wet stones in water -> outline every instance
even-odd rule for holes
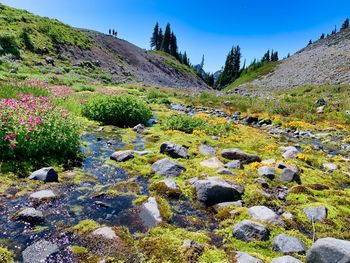
[[[225,165],[216,157],[212,157],[212,158],[205,160],[201,162],[200,163],[201,166],[204,167],[216,169],[221,168]]]
[[[304,243],[302,241],[295,237],[288,235],[284,234],[280,234],[274,238],[273,249],[278,252],[282,252],[283,254],[296,253],[304,254],[306,251],[306,247]]]
[[[317,240],[310,249],[307,254],[306,261],[308,263],[331,263],[342,262],[346,263],[350,262],[350,241],[343,240],[332,238],[323,238]]]
[[[238,251],[237,253],[236,251],[236,263],[263,263],[263,261],[259,259],[254,257],[247,253]]]
[[[228,169],[224,168],[221,169],[217,170],[216,173],[222,175],[230,175],[234,176],[236,174]]]
[[[192,263],[198,262],[199,257],[201,256],[204,251],[204,246],[201,244],[197,242],[190,240],[184,240],[183,245],[184,250],[183,251],[183,255],[187,263],[188,262]]]
[[[122,151],[117,151],[113,153],[110,157],[110,159],[114,160],[118,162],[124,162],[126,161],[134,158],[133,153],[133,151],[129,150],[124,150]]]
[[[146,129],[145,125],[141,124],[136,125],[134,128],[133,126],[133,131],[135,131],[135,132],[140,134],[144,133],[145,129]]]
[[[282,172],[279,177],[279,181],[284,182],[292,182],[294,181],[300,184],[301,182],[300,178],[298,173],[297,173],[293,170],[289,168],[284,168]]]
[[[32,224],[40,223],[44,221],[44,216],[42,212],[33,208],[26,208],[22,210],[14,217],[15,222],[16,221],[23,221]]]
[[[149,197],[147,202],[142,205],[140,213],[140,216],[145,226],[150,227],[148,228],[154,227],[161,223],[163,221],[161,216],[160,213],[156,199],[153,197]]]
[[[263,166],[258,169],[258,174],[261,176],[267,177],[268,179],[273,180],[275,178],[276,172],[274,168],[267,166]]]
[[[97,206],[105,208],[110,208],[111,206],[111,205],[101,201],[96,201],[93,203]]]
[[[36,203],[47,202],[52,201],[57,198],[56,197],[56,196],[52,190],[43,190],[36,192],[32,194],[29,196],[30,200]]]
[[[320,207],[308,207],[303,210],[306,216],[310,222],[321,221],[323,221],[327,216],[327,208],[323,206],[318,206]]]
[[[216,151],[215,148],[207,144],[202,144],[198,149],[201,154],[207,156],[211,156],[215,155]]]
[[[231,160],[239,160],[242,162],[240,163],[246,164],[254,162],[261,162],[261,158],[256,155],[252,154],[248,154],[236,148],[231,148],[233,149],[224,149],[221,154],[222,157]]]
[[[243,166],[240,160],[233,160],[225,164],[225,168],[236,169],[242,169],[243,167]]]
[[[45,240],[40,240],[25,249],[22,253],[22,255],[23,263],[37,263],[46,262],[49,257],[59,252],[59,248],[57,245]]]
[[[185,169],[183,166],[176,162],[168,159],[161,159],[153,164],[151,167],[154,172],[161,175],[166,176],[174,176],[176,177],[180,175]]]
[[[168,155],[173,158],[188,158],[188,149],[180,145],[170,142],[164,142],[160,147],[160,153],[163,153]]]
[[[58,175],[56,171],[51,167],[45,167],[47,168],[43,168],[34,172],[30,175],[29,179],[33,180],[37,180],[45,182],[58,182]]]
[[[195,188],[198,200],[209,206],[212,205],[224,202],[227,202],[241,200],[244,191],[243,187],[229,180],[225,180],[215,177],[210,177],[204,180],[199,180],[194,183]]]
[[[303,262],[291,256],[286,255],[288,256],[277,257],[279,258],[275,258],[270,262],[273,263],[301,263]]]
[[[268,240],[270,233],[268,229],[263,225],[259,223],[248,220],[244,220],[234,226],[233,229],[233,235],[238,239],[246,242],[250,242],[256,240]]]
[[[254,219],[256,219],[264,222],[280,224],[283,225],[283,221],[280,219],[279,218],[277,214],[269,208],[265,206],[254,206],[250,208],[249,208],[248,212],[250,216]]]

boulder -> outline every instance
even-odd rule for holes
[[[185,169],[183,166],[174,161],[167,159],[161,159],[153,164],[151,167],[151,169],[156,173],[165,176],[175,176],[175,177],[180,175],[182,171],[186,170]]]
[[[238,251],[237,253],[236,251],[236,263],[263,263],[263,261],[259,259],[254,257],[247,253]]]
[[[160,147],[160,153],[163,153],[168,155],[173,158],[188,158],[188,149],[180,145],[170,142],[164,142]]]
[[[263,166],[258,169],[258,174],[261,176],[267,177],[268,179],[273,180],[275,178],[276,172],[274,168],[267,166]]]
[[[291,256],[286,255],[288,256],[277,257],[279,258],[275,258],[270,262],[273,263],[301,263],[303,262]]]
[[[305,253],[307,248],[303,242],[297,238],[289,235],[284,234],[280,234],[274,238],[273,249],[278,252],[280,252],[284,254],[295,253],[301,253],[301,254]]]
[[[211,156],[215,155],[216,151],[215,148],[207,144],[202,144],[198,149],[201,154],[207,156]]]
[[[281,220],[275,212],[269,208],[265,206],[254,206],[248,209],[248,211],[249,215],[254,219],[256,219],[265,222],[272,223],[276,223],[283,224],[282,220]]]
[[[200,165],[204,167],[216,169],[221,168],[225,165],[216,157],[212,157],[212,158],[205,160],[201,162],[200,161]]]
[[[231,160],[239,160],[242,162],[240,163],[246,164],[254,162],[259,162],[262,160],[256,155],[252,154],[248,154],[244,152],[239,149],[235,148],[230,148],[232,149],[224,149],[221,154],[222,157]]]
[[[144,133],[144,132],[146,128],[144,124],[140,124],[136,125],[134,128],[133,126],[133,131],[135,131],[135,132],[140,134]]]
[[[45,182],[58,182],[58,175],[56,171],[51,167],[47,167],[33,172],[29,177],[29,179],[33,180],[37,180]]]
[[[296,171],[289,168],[284,168],[282,172],[279,177],[279,181],[284,182],[292,182],[294,181],[298,183],[301,183],[300,178],[297,172],[294,172]]]
[[[157,202],[155,198],[153,197],[149,197],[147,202],[142,205],[140,213],[140,216],[145,226],[150,227],[148,228],[154,227],[161,223],[162,221],[162,217],[161,217]]]
[[[248,220],[244,220],[234,226],[233,229],[233,235],[238,239],[242,240],[246,242],[250,242],[256,240],[268,240],[270,234],[268,229],[263,225],[259,223]]]
[[[22,253],[22,262],[25,263],[37,263],[46,262],[49,257],[59,252],[59,247],[55,244],[45,240],[40,240],[27,247]]]
[[[16,221],[23,221],[32,224],[40,223],[44,221],[44,217],[42,212],[33,208],[26,208],[22,210],[14,217],[15,222]]]
[[[120,151],[117,151],[113,153],[110,157],[110,159],[114,160],[118,162],[124,162],[130,159],[132,159],[134,158],[133,154],[135,153],[131,150],[124,150]]]
[[[224,180],[216,177],[210,177],[204,180],[199,180],[194,183],[194,186],[196,190],[197,199],[207,205],[213,205],[218,203],[234,201],[241,200],[244,190],[242,186],[238,185],[232,181],[228,180]]]
[[[323,238],[317,240],[311,247],[307,253],[306,262],[309,263],[346,263],[350,262],[350,241],[343,240],[332,238]]]
[[[236,174],[228,169],[224,168],[221,169],[217,170],[216,173],[222,175],[232,175],[232,176]]]
[[[236,169],[242,169],[243,167],[243,166],[240,160],[233,160],[225,164],[225,168]]]
[[[321,221],[327,217],[327,208],[323,206],[318,206],[320,207],[308,207],[303,210],[306,216],[310,222]]]
[[[29,197],[32,201],[37,202],[43,202],[55,200],[56,196],[52,190],[42,190],[31,194]]]

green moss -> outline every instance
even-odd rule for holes
[[[167,201],[167,200],[159,196],[156,196],[156,199],[161,216],[164,220],[167,220],[171,218],[173,213],[172,212],[171,207]]]
[[[88,252],[88,251],[85,247],[74,245],[70,247],[70,251],[71,250],[73,254],[77,255],[81,255],[89,253]]]
[[[10,263],[14,262],[13,257],[13,253],[5,248],[0,247],[0,262],[3,263]]]
[[[68,229],[70,231],[79,236],[85,236],[89,234],[93,231],[100,227],[100,225],[94,221],[92,220],[84,220],[80,222],[78,222],[80,223]]]

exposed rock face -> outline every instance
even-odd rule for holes
[[[310,249],[307,254],[306,263],[339,263],[341,262],[346,263],[350,262],[350,241],[343,240],[331,238],[323,238],[318,240],[314,243]]]
[[[210,177],[205,180],[199,180],[194,183],[197,195],[197,199],[207,205],[212,205],[223,202],[235,201],[240,200],[244,192],[243,186],[238,185],[232,181],[228,180],[224,180],[216,177]]]
[[[26,208],[22,210],[14,217],[14,220],[18,221],[22,221],[27,222],[32,224],[39,223],[44,221],[44,217],[42,212],[33,208]]]
[[[55,254],[59,252],[59,249],[57,245],[45,240],[40,240],[26,248],[22,253],[23,263],[38,263],[45,262],[50,256]]]
[[[306,247],[304,243],[302,241],[295,237],[284,234],[279,234],[281,235],[276,236],[274,240],[273,247],[275,251],[281,252],[285,254],[294,253],[305,253],[306,251]]]
[[[244,220],[234,226],[233,231],[233,235],[238,239],[248,242],[255,240],[267,240],[269,237],[269,230],[263,225],[259,223],[248,220]]]
[[[283,222],[281,221],[276,213],[267,207],[265,206],[254,206],[250,208],[249,208],[248,212],[250,216],[254,219],[257,219],[261,221],[272,223],[278,223],[282,224]]]
[[[258,173],[261,177],[262,176],[269,178],[271,180],[273,180],[275,178],[276,172],[274,168],[267,166],[263,166],[258,169]]]
[[[47,168],[43,168],[34,172],[30,175],[29,179],[34,180],[39,180],[45,182],[58,182],[58,175],[56,171],[51,167],[45,167]]]
[[[263,261],[250,255],[250,254],[243,252],[236,252],[236,263],[263,263]]]
[[[270,262],[273,263],[301,263],[303,262],[291,256],[284,256],[282,257],[275,258]]]
[[[134,158],[133,154],[134,152],[130,150],[125,150],[121,151],[117,151],[112,154],[110,158],[113,160],[114,160],[118,162],[124,162],[130,159],[132,159]]]
[[[216,157],[214,157],[207,160],[205,160],[201,162],[200,161],[200,165],[204,167],[216,169],[221,168],[225,165]]]
[[[161,175],[166,176],[174,176],[176,177],[180,175],[182,171],[186,170],[185,169],[183,166],[174,161],[167,159],[161,159],[153,164],[151,167],[154,172]]]
[[[252,154],[248,154],[236,148],[231,148],[233,149],[224,149],[221,154],[221,156],[227,159],[232,160],[239,160],[243,163],[246,164],[253,162],[259,162],[262,160],[256,155]]]
[[[160,153],[164,153],[168,155],[173,158],[188,158],[188,149],[180,145],[170,142],[164,142],[160,147]]]
[[[42,190],[37,192],[36,192],[30,195],[29,197],[32,201],[37,202],[43,202],[55,200],[56,196],[52,190]]]
[[[140,216],[143,221],[144,225],[150,228],[156,226],[162,222],[162,218],[159,211],[157,202],[155,198],[153,197],[149,197],[147,202],[143,204],[141,209]]]
[[[327,217],[327,208],[323,206],[318,206],[320,207],[308,207],[303,210],[306,216],[310,222],[321,221]]]

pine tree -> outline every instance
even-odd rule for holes
[[[170,46],[171,34],[171,30],[170,23],[168,23],[165,30],[162,43],[161,48],[161,50],[167,53],[170,53]]]
[[[270,55],[270,50],[268,50],[264,55],[261,61],[264,62],[269,62],[271,60]]]
[[[154,27],[154,30],[150,41],[150,45],[151,49],[155,48],[157,51],[157,46],[159,42],[159,26],[158,22],[157,22]]]
[[[113,28],[112,33],[113,37],[115,34],[115,30]]]
[[[312,44],[313,43],[311,39],[310,41],[309,39],[308,46]]]
[[[341,30],[343,30],[349,28],[349,18],[347,18],[342,25]]]
[[[184,64],[188,66],[190,66],[190,62],[188,57],[187,56],[186,50],[182,56],[182,64]]]
[[[111,35],[111,29],[109,29],[109,35]]]
[[[237,46],[236,47],[232,47],[232,48],[227,56],[225,64],[223,71],[220,75],[218,81],[218,87],[221,88],[229,84],[235,80],[240,76],[240,63],[241,55],[240,48],[241,47]]]
[[[162,28],[160,28],[158,34],[158,40],[156,44],[156,50],[161,50],[161,47],[163,39],[163,33]]]
[[[320,37],[320,40],[325,38],[325,34],[323,32]]]
[[[177,39],[174,33],[172,32],[171,34],[169,47],[170,53],[173,56],[177,58],[178,58],[178,52]]]
[[[203,54],[202,59],[200,65],[200,67],[203,71],[204,66],[205,58]]]

